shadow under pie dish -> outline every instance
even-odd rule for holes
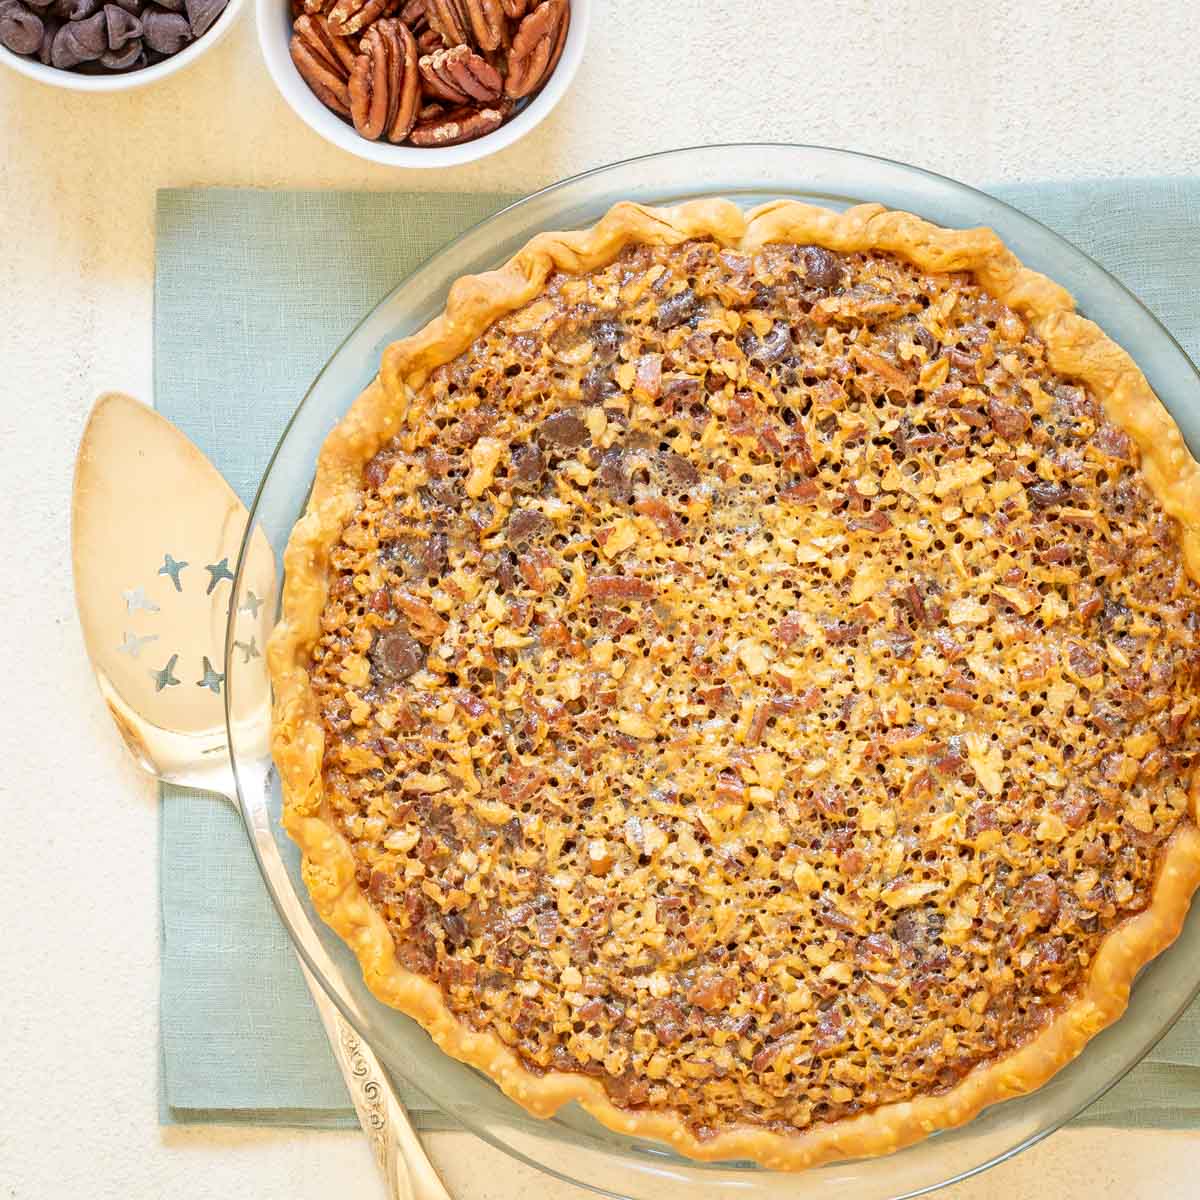
[[[288,546],[283,618],[270,648],[286,826],[302,849],[315,907],[352,946],[376,995],[420,1020],[443,1049],[489,1073],[516,1100],[542,1116],[573,1098],[611,1128],[666,1140],[683,1154],[787,1168],[894,1149],[1041,1083],[1123,1010],[1133,973],[1175,936],[1200,872],[1193,767],[1196,465],[1130,359],[986,231],[949,231],[868,205],[840,215],[791,202],[742,211],[715,200],[662,211],[621,205],[586,232],[540,235],[501,271],[459,281],[444,317],[387,350],[380,375],[325,444],[310,505]]]

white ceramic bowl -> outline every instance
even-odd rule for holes
[[[546,85],[513,118],[488,135],[455,146],[424,148],[365,139],[317,98],[296,69],[289,52],[292,24],[288,0],[256,0],[256,16],[260,47],[273,80],[287,103],[310,128],[333,144],[361,158],[391,166],[410,168],[435,168],[453,166],[477,160],[513,144],[543,120],[565,93],[582,59],[592,8],[591,0],[570,0],[570,26],[562,56]]]
[[[244,0],[229,0],[227,6],[205,33],[178,53],[158,63],[140,70],[101,75],[90,75],[44,65],[36,59],[26,59],[0,45],[0,64],[37,81],[68,90],[94,92],[121,92],[147,86],[185,69],[224,38],[236,20],[244,4]]]

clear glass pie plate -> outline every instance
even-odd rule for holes
[[[704,1165],[681,1159],[662,1145],[611,1133],[573,1106],[547,1122],[529,1116],[484,1076],[442,1054],[417,1024],[371,997],[350,950],[315,916],[299,874],[297,853],[279,826],[280,789],[261,738],[233,725],[230,734],[240,800],[269,889],[292,935],[307,928],[315,935],[309,965],[388,1068],[417,1087],[474,1133],[507,1152],[556,1176],[608,1194],[645,1200],[743,1195],[885,1200],[916,1195],[983,1169],[1050,1134],[1094,1100],[1142,1058],[1189,1003],[1200,986],[1200,905],[1195,906],[1180,940],[1142,972],[1126,1015],[1042,1089],[991,1108],[971,1122],[885,1158],[843,1162],[788,1176],[737,1163]],[[947,226],[992,225],[1023,260],[1072,290],[1081,308],[1133,354],[1195,449],[1200,448],[1200,377],[1172,338],[1140,303],[1101,268],[1057,235],[1005,204],[957,183],[901,164],[841,151],[785,145],[742,145],[699,148],[660,154],[596,170],[534,194],[465,233],[397,286],[348,336],[313,384],[282,437],[259,491],[251,518],[280,559],[292,525],[302,511],[321,441],[374,373],[386,343],[421,326],[441,309],[450,284],[460,275],[495,267],[537,231],[588,225],[620,198],[667,205],[702,195],[723,195],[748,206],[783,196],[840,208],[866,200],[906,209]],[[266,702],[269,689],[261,657],[244,663],[231,644],[226,663],[229,700],[243,711]],[[239,564],[236,605],[245,602]],[[278,591],[266,600],[270,612],[278,605]]]

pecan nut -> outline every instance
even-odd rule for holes
[[[405,0],[399,14],[399,19],[417,36],[427,27],[426,0]]]
[[[399,143],[407,137],[415,122],[420,100],[420,77],[415,39],[407,27],[395,19],[384,18],[371,25],[362,36],[350,73],[348,87],[351,117],[358,133],[373,141],[385,135],[390,142]]]
[[[296,20],[290,46],[290,53],[297,70],[313,92],[327,107],[343,116],[350,117],[350,101],[348,83],[355,56],[354,50],[347,41],[331,32],[327,19],[318,15],[303,15]]]
[[[410,140],[413,145],[428,148],[457,145],[489,134],[501,125],[510,111],[510,105],[501,104],[484,108],[459,107],[437,115],[433,115],[417,123],[411,131]]]
[[[481,50],[488,52],[497,50],[505,39],[505,30],[504,15],[500,0],[463,0],[469,14],[474,40]]]
[[[570,17],[567,0],[544,0],[534,10],[524,17],[513,39],[508,58],[508,73],[505,84],[505,94],[512,99],[518,99],[529,95],[541,87],[557,65],[565,43]]]
[[[426,0],[426,13],[431,27],[438,31],[449,45],[472,44],[484,51],[494,51],[500,47],[505,36],[504,15],[500,0]]]
[[[419,67],[428,94],[458,105],[464,105],[472,102],[487,103],[499,99],[503,92],[503,81],[495,68],[479,55],[462,45],[441,49],[420,58]]]
[[[426,14],[430,27],[440,35],[448,45],[468,44],[470,23],[463,9],[463,0],[427,0],[425,7]]]
[[[380,18],[388,16],[398,7],[398,0],[338,0],[329,11],[327,18],[331,32],[338,36],[347,37],[359,32]]]
[[[511,20],[518,21],[524,16],[528,9],[528,0],[501,0],[501,5],[505,15]]]

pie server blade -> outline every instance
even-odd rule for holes
[[[86,647],[106,702],[133,755],[147,772],[170,782],[229,794],[233,791],[225,725],[223,668],[227,622],[232,615],[239,652],[259,661],[272,616],[253,600],[273,594],[275,563],[267,540],[258,532],[248,549],[244,606],[230,615],[232,579],[247,516],[244,506],[204,455],[166,419],[132,398],[113,392],[98,399],[85,428],[76,463],[72,508],[72,553],[77,607]],[[255,690],[256,703],[230,715],[265,752],[270,727],[264,689]]]

